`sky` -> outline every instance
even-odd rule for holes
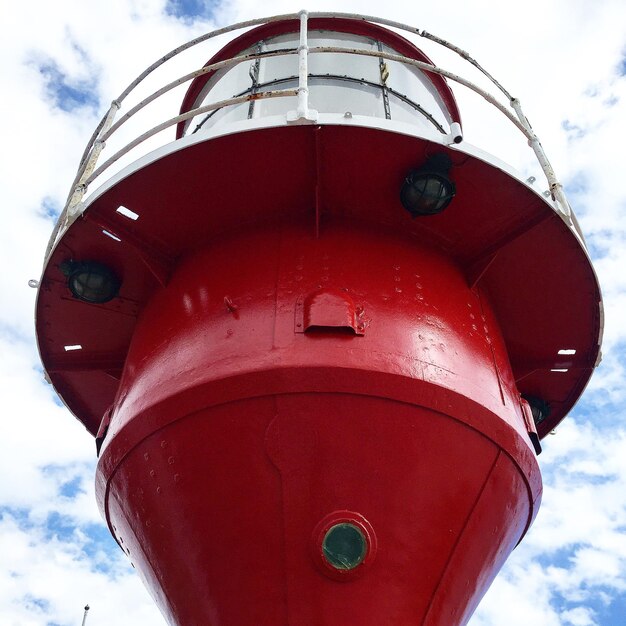
[[[85,603],[91,605],[87,626],[160,626],[164,622],[124,555],[109,536],[96,507],[94,493],[95,446],[91,437],[63,406],[43,378],[34,335],[33,312],[36,294],[27,281],[39,278],[47,240],[70,187],[83,147],[111,100],[152,61],[194,36],[237,21],[302,9],[289,0],[265,0],[262,10],[253,0],[226,0],[216,3],[199,0],[35,0],[19,3],[0,0],[0,73],[3,96],[0,100],[0,209],[4,226],[0,231],[0,394],[4,407],[0,421],[0,625],[5,626],[74,626],[80,624]],[[521,101],[546,150],[580,220],[604,293],[606,318],[603,360],[582,399],[553,435],[546,437],[540,461],[544,480],[543,504],[534,526],[506,564],[470,622],[471,626],[623,626],[626,622],[626,418],[624,378],[626,363],[626,193],[622,151],[626,137],[626,4],[621,0],[529,0],[524,3],[451,0],[445,3],[312,0],[306,8],[370,14],[404,22],[443,37],[470,52]],[[452,86],[462,107],[467,139],[512,163],[526,174],[540,176],[529,149],[519,135],[490,122],[477,99]],[[172,64],[176,76],[202,65],[217,48],[213,43]],[[425,44],[422,49],[445,68],[457,61]]]

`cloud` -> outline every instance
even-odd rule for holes
[[[37,68],[44,78],[46,87],[46,93],[52,105],[59,108],[65,112],[71,112],[75,109],[81,107],[95,108],[98,104],[98,100],[93,95],[96,88],[95,81],[74,83],[68,77],[53,60],[43,60],[37,64]]]
[[[521,622],[544,624],[568,624],[585,619],[591,624],[619,624],[612,615],[614,602],[626,591],[626,473],[626,429],[622,426],[610,431],[603,429],[587,417],[567,420],[558,429],[557,435],[544,441],[544,454],[540,457],[544,482],[543,503],[534,527],[517,549],[478,610],[476,625],[511,623],[506,616],[511,614]],[[599,612],[608,621],[596,621]],[[518,594],[512,606],[510,594]]]
[[[39,626],[43,623],[53,623],[61,626],[77,624],[82,617],[84,604],[90,603],[89,626],[102,626],[114,624],[156,624],[163,622],[158,611],[151,606],[139,581],[127,564],[120,550],[107,545],[95,550],[89,548],[93,541],[93,536],[77,530],[71,533],[50,534],[49,529],[43,526],[24,525],[10,514],[2,513],[0,517],[0,552],[3,556],[3,566],[0,570],[0,606],[3,624],[10,626]],[[107,564],[105,568],[99,567],[103,563]]]
[[[581,607],[578,607],[574,609],[566,611],[562,614],[562,618],[565,624],[570,624],[573,626],[595,626],[597,623],[594,617],[594,612],[589,609]]]

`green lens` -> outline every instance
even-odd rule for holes
[[[341,570],[350,570],[355,568],[362,562],[366,555],[367,551],[367,542],[363,533],[357,526],[349,523],[340,523],[331,527],[327,532],[324,538],[322,546],[324,556],[329,563],[335,568]]]

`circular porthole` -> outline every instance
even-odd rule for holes
[[[375,534],[371,525],[362,515],[349,511],[337,511],[327,516],[319,522],[313,533],[312,540],[312,555],[319,569],[326,575],[336,580],[351,580],[361,575],[371,563],[375,555],[377,547]]]
[[[356,525],[349,523],[338,523],[333,526],[327,531],[322,543],[322,548],[323,556],[331,566],[339,570],[351,570],[358,566],[364,559],[367,553],[368,545],[362,531]]]

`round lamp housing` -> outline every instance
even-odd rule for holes
[[[537,427],[540,424],[550,415],[551,409],[549,404],[544,400],[535,396],[524,394],[521,395],[529,404],[534,422]]]
[[[80,262],[66,261],[60,267],[61,271],[67,276],[68,286],[73,296],[82,301],[94,304],[102,304],[110,301],[118,295],[121,283],[116,274],[109,268],[101,263],[89,261]]]
[[[456,193],[455,185],[448,176],[452,163],[449,157],[443,153],[432,155],[421,168],[409,172],[405,179],[401,190],[400,197],[403,206],[413,217],[435,215],[440,213],[450,204]]]

